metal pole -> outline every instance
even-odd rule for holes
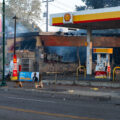
[[[2,22],[2,26],[3,40],[3,68],[2,81],[1,86],[7,86],[5,78],[5,0],[3,0],[3,15]]]
[[[48,32],[48,0],[46,2],[46,32]]]
[[[12,18],[15,20],[14,29],[14,56],[16,53],[16,19],[18,19],[16,16],[16,15]]]
[[[16,18],[15,18],[15,25],[14,25],[14,55],[16,54]],[[15,16],[16,17],[16,16]]]

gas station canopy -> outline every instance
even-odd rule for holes
[[[65,27],[72,28],[87,29],[87,55],[86,62],[87,74],[90,75],[92,74],[92,30],[95,29],[111,29],[120,28],[120,7],[110,7],[112,8],[108,8],[98,9],[88,10],[76,12],[72,12],[56,14],[52,14],[50,17],[50,24],[53,26]],[[94,51],[103,52],[108,52],[106,48],[104,51],[99,49]],[[107,55],[106,58],[107,59],[110,61],[110,57],[111,56]],[[108,61],[108,66],[110,66],[110,62],[109,63]],[[100,58],[100,55],[98,55],[98,58]],[[100,59],[97,60],[100,62]]]
[[[91,10],[87,10],[76,12],[72,12],[56,14],[52,14],[50,17],[50,24],[53,26],[58,26],[72,28],[87,29],[91,28],[89,29],[105,29],[120,28],[120,7],[112,7],[110,8],[97,9]]]

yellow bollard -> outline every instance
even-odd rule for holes
[[[114,76],[115,78],[115,73],[116,69],[120,69],[120,67],[118,66],[116,67],[114,67],[113,72],[113,81],[115,80]]]
[[[84,76],[86,79],[86,70],[85,66],[78,66],[76,72],[77,81],[78,79],[79,69],[83,68],[84,70]]]

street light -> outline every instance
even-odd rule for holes
[[[3,0],[3,5],[2,10],[3,10],[2,23],[2,27],[3,41],[3,71],[2,78],[2,82],[0,86],[7,86],[5,78],[5,0]]]
[[[16,21],[18,18],[16,15],[12,18],[15,20],[14,29],[14,56],[16,53]]]
[[[17,62],[16,49],[16,21],[18,18],[17,19],[16,15],[12,18],[15,20],[14,31],[14,51],[13,60],[14,68],[13,69],[12,80],[17,80],[18,79],[17,68]]]

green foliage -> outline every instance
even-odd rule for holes
[[[103,8],[104,6],[104,0],[82,0],[84,3],[85,1],[85,3],[88,9],[89,8],[93,8],[94,9],[99,8]]]
[[[9,21],[10,26],[13,26],[14,22],[12,18],[16,15],[19,19],[17,20],[29,28],[32,29],[32,24],[34,23],[36,26],[40,21],[41,10],[40,7],[41,9],[41,4],[40,0],[6,0],[6,11],[5,16],[6,14],[7,21]],[[2,13],[2,2],[0,5],[0,13]],[[31,24],[31,28],[30,26]]]
[[[76,6],[76,11],[79,11],[87,9],[86,8],[86,6],[77,6],[76,4],[75,8]]]
[[[87,6],[76,6],[76,9],[77,11],[85,9],[95,9],[100,8],[111,7],[120,6],[120,0],[82,0],[85,4]]]
[[[8,5],[10,9],[11,9],[14,14],[16,14],[22,21],[26,20],[25,21],[31,22],[35,21],[40,20],[41,9],[40,8],[41,4],[39,0],[6,0],[8,1]]]

